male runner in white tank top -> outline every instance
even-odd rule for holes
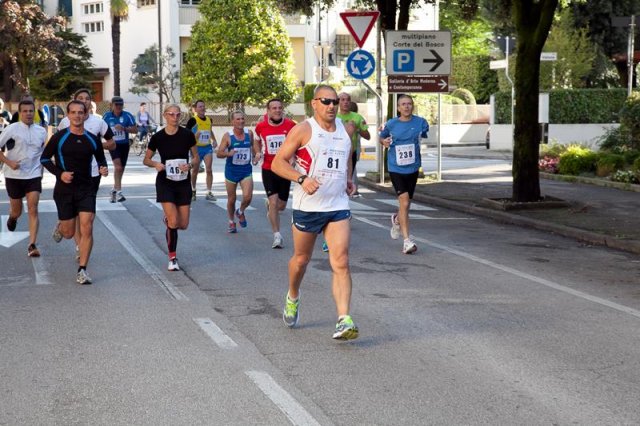
[[[358,338],[358,329],[349,314],[352,283],[349,266],[350,219],[349,196],[357,189],[352,181],[351,152],[351,135],[355,130],[352,124],[346,127],[336,117],[338,101],[337,93],[331,86],[321,85],[316,88],[311,104],[315,116],[297,125],[290,131],[272,163],[272,170],[282,177],[294,182],[292,206],[293,210],[293,224],[292,228],[294,253],[289,262],[289,290],[285,300],[283,319],[287,326],[294,327],[299,321],[299,289],[314,248],[317,235],[322,232],[331,249],[329,253],[333,274],[332,291],[339,318],[332,338],[345,340]],[[291,160],[295,160],[295,166],[291,166]]]

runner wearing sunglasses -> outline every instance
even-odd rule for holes
[[[337,310],[338,320],[332,338],[345,340],[358,338],[358,329],[349,314],[352,282],[349,266],[350,222],[349,197],[356,189],[351,179],[351,136],[355,130],[353,124],[343,125],[341,120],[335,120],[339,102],[336,91],[329,85],[319,85],[314,92],[314,97],[311,103],[314,113],[313,117],[297,125],[292,129],[272,162],[272,170],[277,174],[295,183],[293,191],[293,223],[292,228],[294,252],[289,262],[289,289],[285,299],[283,319],[287,326],[294,327],[299,322],[300,287],[309,261],[312,255],[317,235],[322,232],[331,249],[329,256],[333,274],[332,291]]]

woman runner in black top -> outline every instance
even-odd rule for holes
[[[186,230],[189,224],[190,206],[192,193],[190,177],[191,169],[198,166],[199,160],[195,137],[193,133],[179,126],[181,111],[177,105],[168,105],[163,112],[166,123],[166,127],[153,135],[150,140],[143,164],[155,168],[158,172],[156,179],[157,202],[161,203],[163,209],[169,260],[168,271],[178,271],[179,267],[176,256],[178,229]],[[151,159],[157,150],[160,156],[160,162]],[[189,156],[190,152],[193,160],[189,164]]]

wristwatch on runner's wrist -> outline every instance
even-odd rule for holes
[[[306,175],[302,175],[297,178],[297,183],[301,185],[308,176]]]

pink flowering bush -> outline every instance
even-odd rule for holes
[[[558,168],[559,158],[545,155],[543,158],[539,159],[538,167],[540,171],[553,174],[558,174]]]

